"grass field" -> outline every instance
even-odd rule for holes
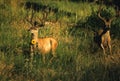
[[[48,14],[48,16],[46,20],[49,21],[54,22],[54,23],[47,25],[39,30],[39,37],[53,37],[58,40],[59,45],[56,51],[56,53],[57,57],[53,59],[52,63],[49,62],[51,56],[50,54],[46,55],[46,61],[44,64],[42,61],[42,55],[36,54],[34,57],[32,63],[29,59],[29,53],[30,33],[27,29],[31,26],[25,19],[27,14],[31,16],[31,12],[25,8],[25,3],[30,0],[12,0],[8,1],[0,0],[0,81],[119,81],[120,79],[120,32],[120,18],[118,18],[114,21],[113,21],[111,30],[112,46],[112,56],[111,54],[110,56],[108,51],[106,56],[103,56],[103,54],[102,49],[101,49],[93,42],[93,38],[94,34],[92,31],[92,28],[98,29],[102,25],[97,22],[95,22],[99,19],[96,17],[98,5],[94,3],[81,3],[83,2],[76,3],[68,1],[54,1],[48,0],[45,2],[44,0],[40,1],[35,0],[37,1],[31,0],[31,1],[31,2],[35,3],[40,6],[45,6],[50,7],[52,11]],[[42,17],[42,12],[40,9],[39,11],[35,13],[35,17]],[[111,12],[115,13],[113,8],[111,8]],[[57,10],[56,12],[54,11]]]

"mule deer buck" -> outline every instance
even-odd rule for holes
[[[57,41],[53,38],[48,37],[50,38],[39,38],[38,35],[39,28],[37,27],[31,27],[29,30],[31,34],[31,38],[30,51],[33,52],[37,50],[38,50],[41,55],[42,53],[43,58],[43,62],[45,62],[45,54],[47,54],[51,52],[53,56],[50,61],[52,61],[52,59],[56,56],[55,53],[56,49],[58,45]]]
[[[115,20],[115,17],[109,18],[111,19],[107,19],[103,17],[102,17],[100,13],[101,13],[101,8],[100,8],[98,13],[98,17],[104,22],[105,26],[97,32],[94,38],[95,38],[95,42],[99,43],[98,44],[103,50],[104,56],[106,52],[106,47],[110,48],[109,49],[110,54],[112,54],[111,42],[111,38],[110,33],[111,23],[113,20],[114,18]]]
[[[43,16],[43,20],[41,24],[37,25],[36,21],[32,22],[33,14],[32,12],[32,16],[30,20],[28,18],[27,21],[33,26],[28,29],[30,31],[31,35],[31,41],[30,45],[31,59],[33,57],[33,53],[36,51],[38,51],[41,55],[42,53],[43,59],[44,64],[45,62],[45,55],[50,53],[50,51],[53,57],[50,59],[50,63],[55,56],[56,58],[56,54],[55,54],[58,44],[57,40],[53,39],[55,38],[50,37],[46,38],[48,37],[44,38],[39,38],[38,36],[38,32],[40,28],[39,26],[42,26],[43,28],[44,24],[44,18]],[[42,20],[41,18],[40,20]]]

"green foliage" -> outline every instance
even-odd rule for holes
[[[116,16],[115,10],[111,7],[107,7],[104,9],[103,10],[101,14],[101,16],[106,17],[104,18],[109,19],[115,16]]]
[[[119,21],[120,23],[120,18],[116,18],[115,22],[113,24],[111,29],[111,33],[112,33],[114,38],[116,38],[120,39],[120,25]]]

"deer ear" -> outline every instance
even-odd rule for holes
[[[27,30],[30,31],[30,29]]]
[[[28,31],[33,30],[37,30],[39,28],[32,26],[34,27],[30,27],[28,30]]]
[[[44,24],[41,24],[38,26],[43,27],[44,27]]]
[[[33,28],[31,27],[27,30],[29,31]]]
[[[31,28],[34,30],[36,30],[40,28],[36,26]]]

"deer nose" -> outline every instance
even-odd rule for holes
[[[31,38],[33,39],[34,38],[34,34],[32,32],[31,34]]]
[[[34,36],[34,33],[31,33],[31,36]]]

